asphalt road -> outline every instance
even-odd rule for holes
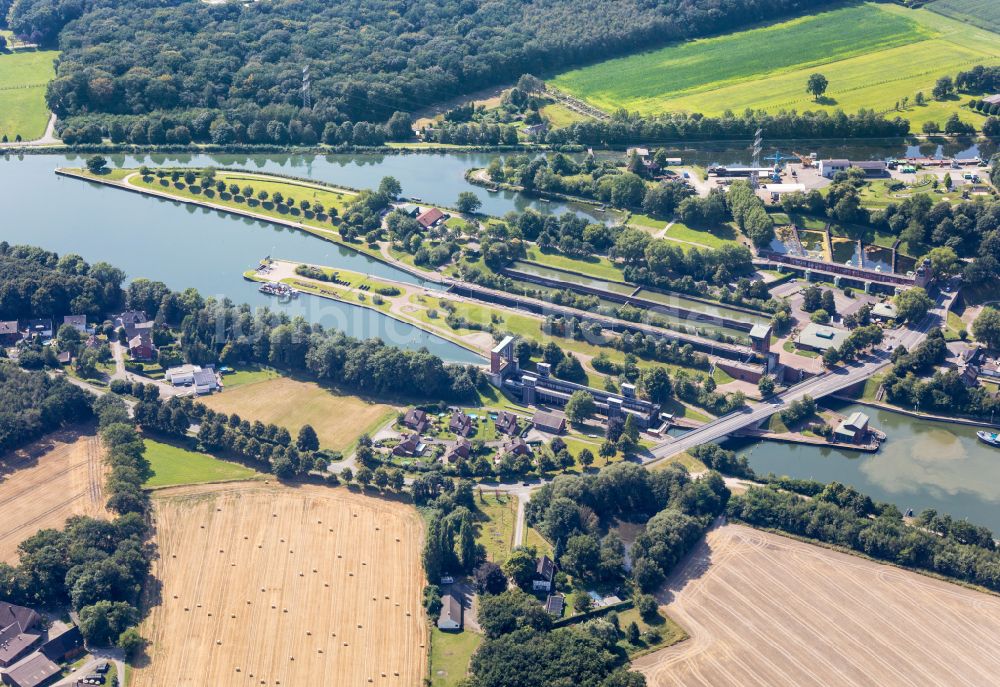
[[[837,392],[864,380],[891,364],[891,355],[888,348],[894,349],[901,345],[910,350],[924,339],[930,329],[941,324],[956,294],[946,293],[938,296],[936,305],[917,327],[900,329],[888,332],[883,344],[863,360],[849,365],[842,365],[787,389],[764,402],[748,404],[745,408],[722,417],[689,432],[682,436],[660,444],[651,450],[652,457],[643,461],[647,466],[684,452],[698,445],[715,442],[745,427],[758,424],[791,403],[808,395],[815,399]]]

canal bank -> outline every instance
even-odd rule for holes
[[[5,198],[18,200],[6,203],[1,238],[9,243],[35,245],[64,254],[77,252],[90,262],[106,261],[124,270],[130,279],[141,277],[162,281],[175,290],[195,287],[203,296],[263,307],[347,333],[358,338],[380,338],[388,344],[414,350],[424,347],[449,362],[482,363],[482,357],[457,345],[378,312],[328,300],[305,298],[286,303],[258,292],[257,288],[241,278],[244,271],[255,268],[262,256],[278,254],[300,262],[338,265],[359,273],[404,281],[429,288],[436,287],[393,267],[337,245],[273,223],[182,204],[174,200],[156,199],[53,175],[54,168],[83,161],[31,155],[23,160],[0,159],[0,184]],[[151,159],[131,159],[130,165],[155,164]]]
[[[880,408],[875,409],[853,403],[837,403],[829,400],[825,403],[844,415],[858,410],[869,414],[873,424],[889,436],[877,453],[850,452],[827,447],[772,443],[763,440],[733,439],[725,442],[724,446],[747,456],[751,466],[760,476],[769,473],[824,482],[836,481],[853,486],[874,499],[893,503],[903,512],[911,508],[916,512],[929,508],[1000,531],[1000,450],[985,445],[977,440],[975,426],[918,419]]]

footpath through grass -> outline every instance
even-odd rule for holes
[[[221,460],[209,454],[192,451],[176,445],[147,438],[143,440],[146,448],[145,457],[150,463],[154,475],[143,485],[150,488],[256,478],[262,474],[240,464]]]
[[[18,134],[26,141],[39,138],[44,134],[49,115],[45,99],[46,86],[54,77],[54,61],[59,51],[27,51],[8,53],[0,52],[0,137],[6,135],[9,141],[14,141]]]

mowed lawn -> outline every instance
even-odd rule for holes
[[[0,137],[6,135],[12,142],[18,134],[25,140],[32,140],[43,136],[48,119],[48,112],[45,100],[45,93],[48,82],[54,78],[54,62],[58,51],[35,51],[28,52],[0,53]]]
[[[205,453],[196,452],[174,445],[146,438],[144,442],[146,450],[144,455],[150,463],[153,474],[144,486],[150,488],[225,481],[251,479],[261,474],[240,464],[221,460]]]
[[[911,105],[900,113],[917,128],[926,120],[942,121],[955,110],[966,120],[979,125],[982,117],[962,107],[968,96],[940,102],[930,101],[930,91],[939,76],[967,69],[976,64],[1000,64],[1000,36],[924,10],[908,10],[894,5],[858,4],[749,30],[672,45],[658,50],[604,62],[555,76],[554,85],[609,111],[619,107],[650,114],[681,110],[719,116],[727,110],[740,112],[747,108],[777,111],[781,109],[857,111],[863,107],[889,113],[904,96],[911,100],[922,90],[930,102],[921,108]],[[804,90],[810,73],[823,72],[830,84],[824,100],[818,103]]]
[[[295,437],[302,425],[309,424],[316,430],[322,448],[343,451],[351,447],[362,433],[373,432],[392,417],[397,411],[393,406],[368,401],[356,396],[335,394],[312,382],[303,382],[284,377],[280,377],[241,385],[207,397],[202,401],[213,410],[229,414],[236,413],[243,419],[258,420],[266,424],[273,423],[286,429]]]

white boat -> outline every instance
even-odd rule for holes
[[[995,447],[1000,447],[1000,435],[996,432],[977,431],[977,436],[982,442]]]

